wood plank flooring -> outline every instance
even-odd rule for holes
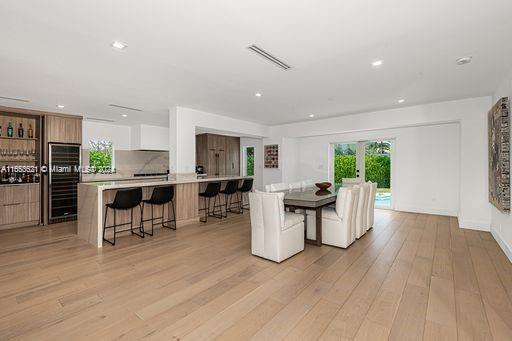
[[[213,219],[207,224],[190,225],[177,231],[155,230],[155,236],[142,239],[130,236],[122,236],[115,247],[108,246],[99,250],[76,237],[76,223],[69,223],[46,228],[27,228],[0,232],[0,340],[81,340],[141,339],[158,340],[386,340],[512,340],[512,265],[489,233],[459,229],[456,218],[388,211],[377,211],[375,227],[348,249],[307,245],[305,251],[278,265],[251,255],[249,214],[235,215],[221,221]]]

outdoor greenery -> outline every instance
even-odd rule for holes
[[[390,188],[390,157],[387,155],[366,155],[365,160],[365,181],[369,181],[378,183],[378,188]]]
[[[91,140],[89,143],[89,165],[91,173],[111,173],[114,171],[113,162],[113,145],[111,141],[97,140]]]
[[[366,148],[365,159],[365,181],[377,182],[379,188],[390,188],[390,176],[391,172],[390,153],[390,143],[387,141],[377,141],[375,142],[368,142],[365,147]],[[335,183],[341,183],[343,178],[356,178],[356,144],[340,144],[335,146]]]
[[[335,183],[341,184],[343,178],[356,178],[356,155],[341,155],[335,154]]]
[[[254,176],[254,147],[248,147],[247,150],[247,176]]]
[[[380,155],[384,154],[389,156],[391,148],[391,145],[389,141],[374,141],[366,143],[365,150],[366,148],[366,154],[376,155]]]

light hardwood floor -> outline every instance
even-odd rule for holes
[[[307,245],[305,251],[279,265],[250,255],[250,227],[248,214],[185,227],[177,231],[157,230],[155,236],[142,239],[129,236],[119,238],[118,245],[98,250],[75,237],[76,224],[64,224],[49,229],[29,228],[0,232],[0,340],[15,339],[42,340],[112,339],[197,340],[280,340],[338,339],[355,340],[456,340],[512,340],[512,266],[489,233],[459,229],[455,218],[377,210],[375,227],[346,250],[326,246],[318,247]]]

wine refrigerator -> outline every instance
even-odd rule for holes
[[[81,179],[80,171],[81,159],[81,146],[77,144],[71,144],[49,143],[48,188],[48,192],[49,198],[48,203],[49,217],[49,223],[52,223],[69,220],[76,219],[77,213],[77,201],[78,184]]]

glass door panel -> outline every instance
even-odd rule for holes
[[[365,181],[369,181],[377,183],[377,192],[375,202],[376,207],[385,208],[392,208],[391,193],[391,141],[387,140],[363,141],[365,150],[364,165],[364,171]]]
[[[338,144],[334,144],[334,183],[337,185],[341,185],[344,178],[346,182],[347,181],[356,181],[358,175],[357,160],[357,143],[340,143]]]

